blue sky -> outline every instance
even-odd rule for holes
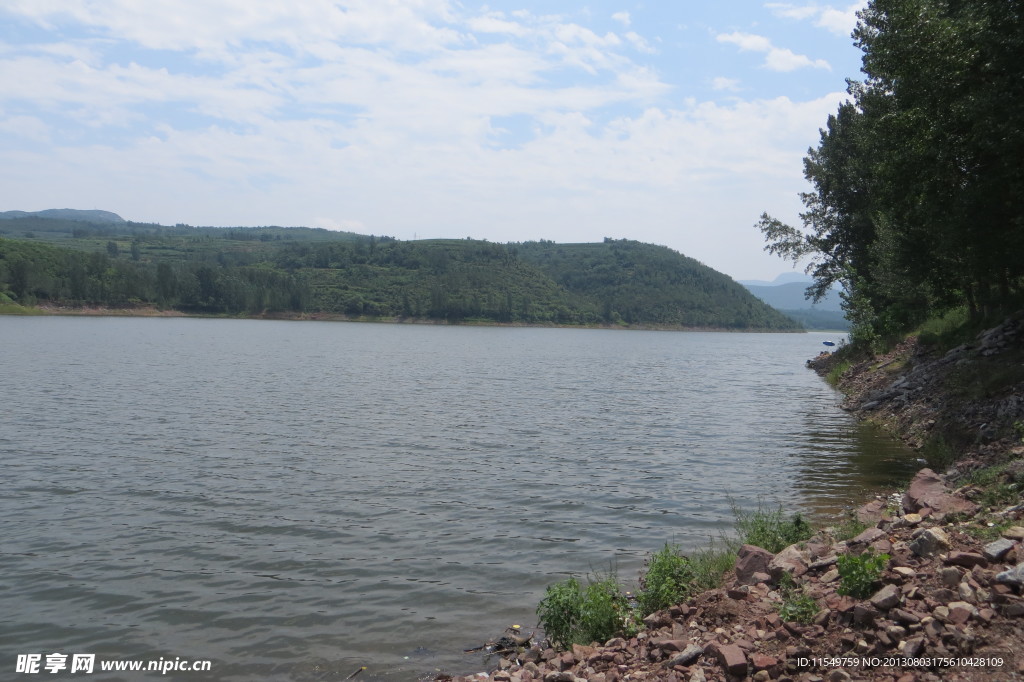
[[[0,8],[0,209],[97,208],[114,211],[129,220],[202,225],[306,225],[400,238],[471,237],[501,242],[540,239],[569,242],[627,238],[666,245],[739,279],[770,278],[790,266],[766,254],[754,224],[763,210],[795,224],[805,189],[801,159],[845,94],[845,78],[859,76],[860,55],[849,36],[860,4],[835,4],[738,1],[724,3],[499,0],[485,4],[444,0],[117,0],[6,0]]]

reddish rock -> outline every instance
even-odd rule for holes
[[[751,545],[743,545],[738,552],[735,568],[735,572],[738,583],[748,585],[758,582],[752,577],[757,573],[768,574],[768,567],[774,556],[773,554],[759,547]]]
[[[875,500],[860,507],[856,512],[856,517],[858,521],[864,524],[872,525],[877,523],[881,520],[886,509],[886,502],[883,500]]]
[[[757,653],[751,654],[751,664],[755,671],[770,670],[778,666],[779,662],[776,658],[765,654]]]
[[[880,528],[869,528],[847,542],[848,546],[861,545],[867,545],[885,537],[885,533]]]
[[[768,571],[773,582],[779,582],[784,574],[788,574],[795,578],[803,575],[808,571],[809,553],[794,544],[787,547],[773,557],[768,566]]]
[[[745,677],[747,673],[747,662],[745,654],[740,647],[734,644],[716,644],[709,646],[711,653],[716,657],[723,669],[730,675],[736,677]]]
[[[948,565],[962,566],[969,568],[976,566],[987,567],[989,564],[986,558],[980,554],[970,552],[956,551],[952,551],[948,556],[944,562]]]
[[[978,505],[954,494],[945,484],[941,478],[932,469],[924,468],[915,475],[901,501],[905,512],[916,512],[920,513],[922,509],[927,508],[938,514],[945,514],[961,512],[971,514],[977,511]]]

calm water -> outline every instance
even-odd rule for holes
[[[96,653],[98,659],[212,659],[214,672],[187,676],[191,680],[340,680],[360,666],[369,666],[359,679],[411,680],[437,669],[463,673],[484,668],[482,657],[460,653],[499,635],[510,623],[535,624],[534,607],[547,585],[568,573],[607,569],[613,561],[624,580],[634,580],[645,554],[669,540],[694,548],[731,525],[730,497],[743,507],[757,507],[758,498],[819,513],[834,511],[915,466],[912,455],[861,427],[836,407],[837,395],[803,365],[829,334],[779,335],[447,327],[178,319],[0,318],[0,456],[2,460],[0,572],[0,670],[8,677],[19,653]],[[90,679],[142,679],[143,673]]]

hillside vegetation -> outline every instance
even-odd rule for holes
[[[73,220],[22,214],[0,221],[0,292],[22,306],[36,305],[129,307],[150,306],[202,314],[254,315],[273,314],[326,314],[365,319],[398,319],[461,322],[785,330],[799,330],[799,325],[757,299],[730,278],[665,247],[617,239],[591,244],[557,244],[546,241],[504,245],[469,239],[408,241],[307,228],[212,228]]]

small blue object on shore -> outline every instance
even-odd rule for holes
[[[836,343],[829,341],[825,341],[824,340],[823,345],[831,347],[836,345],[834,344]]]

